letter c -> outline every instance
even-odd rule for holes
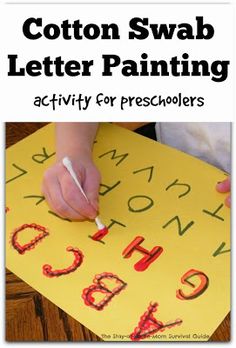
[[[38,32],[35,34],[34,35],[31,31],[31,26],[32,24],[36,24],[37,27],[41,27],[42,25],[42,18],[36,18],[30,17],[32,18],[28,18],[24,23],[22,28],[24,36],[29,39],[32,40],[40,39],[38,38],[42,37],[42,34],[39,32]]]
[[[44,96],[41,101],[41,104],[44,106],[49,106],[49,103],[46,103],[45,99],[46,101],[48,98],[48,96]]]

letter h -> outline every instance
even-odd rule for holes
[[[125,257],[123,258],[127,258],[131,257],[134,251],[138,251],[143,254],[146,255],[134,265],[134,269],[137,271],[143,271],[147,269],[151,263],[155,261],[161,254],[163,252],[163,248],[160,246],[156,246],[150,251],[144,248],[140,245],[144,240],[144,238],[140,236],[138,236],[123,250],[122,255]]]

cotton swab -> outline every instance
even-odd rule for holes
[[[73,169],[72,164],[69,158],[68,157],[64,157],[62,161],[64,166],[65,166],[68,171],[72,177],[76,184],[87,201],[89,204],[89,201],[79,181],[78,180],[76,175]]]
[[[79,181],[78,180],[73,168],[71,161],[69,158],[70,157],[64,157],[62,161],[63,164],[70,174],[77,186],[78,187],[88,203],[89,203],[89,201]],[[98,216],[95,218],[95,222],[97,226],[98,230],[98,231],[93,237],[92,235],[92,239],[96,240],[100,240],[108,233],[108,229],[107,228],[101,221]]]

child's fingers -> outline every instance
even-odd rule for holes
[[[228,178],[224,180],[221,182],[217,183],[216,188],[217,191],[221,193],[226,193],[231,191],[231,187],[230,178],[229,176]],[[225,200],[225,205],[228,207],[232,206],[231,205],[231,198],[229,194]]]
[[[51,186],[49,191],[47,191],[47,200],[53,211],[63,218],[68,218],[72,220],[85,220],[86,218],[81,214],[76,211],[67,204],[63,198],[60,188],[59,184],[55,186]]]
[[[87,170],[86,173],[86,178],[84,184],[84,186],[85,192],[91,205],[92,205],[96,212],[98,213],[99,207],[99,191],[100,183],[101,179],[100,174],[96,168],[92,168],[91,170]]]
[[[217,191],[223,193],[230,192],[230,179],[228,176],[228,178],[221,182],[217,183],[216,187]]]
[[[225,205],[230,208],[231,204],[231,196],[228,196],[225,200]]]
[[[44,183],[43,192],[48,203],[50,207],[55,213],[64,218],[68,218],[72,220],[85,220],[85,217],[81,214],[73,209],[70,205],[67,204],[63,197],[59,182],[56,176],[55,175],[51,176],[49,172]]]
[[[69,206],[75,211],[79,214],[83,216],[88,218],[93,219],[97,216],[96,211],[84,196],[79,188],[78,188],[70,174],[66,171],[62,177],[61,176],[60,180],[62,195],[64,200],[67,204]],[[78,178],[79,180],[80,182],[80,178]]]

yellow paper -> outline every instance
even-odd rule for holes
[[[153,313],[153,317],[163,324],[152,323],[146,330],[155,330],[147,337],[140,334],[141,340],[172,341],[181,340],[186,341],[207,340],[225,317],[230,309],[230,210],[223,205],[225,195],[217,193],[215,189],[216,182],[225,179],[225,173],[212,166],[190,156],[116,126],[104,123],[100,128],[94,147],[94,159],[102,174],[102,181],[101,192],[105,192],[108,186],[115,187],[100,197],[100,218],[108,226],[113,222],[108,234],[100,242],[90,239],[97,231],[94,222],[75,222],[65,221],[50,213],[47,204],[38,197],[28,196],[41,196],[40,187],[43,173],[54,161],[54,125],[47,126],[8,149],[6,157],[6,205],[9,209],[6,213],[6,266],[13,272],[54,303],[106,341],[128,341],[150,304],[158,303],[157,311]],[[112,273],[128,285],[112,298],[101,311],[85,304],[82,295],[84,290],[92,285],[95,276],[105,272]],[[50,233],[32,249],[20,255],[12,246],[10,242],[13,231],[23,224],[42,224]],[[135,250],[130,258],[123,257],[122,253],[137,236],[145,238],[140,246],[148,251],[157,246],[162,247],[162,253],[143,271],[134,270],[134,265],[146,255],[140,251]],[[72,252],[65,251],[68,246],[79,248],[84,256],[82,264],[73,273],[50,278],[45,276],[42,271],[43,265],[48,264],[54,269],[64,269],[71,265],[74,259]],[[199,274],[189,279],[193,286],[181,283],[181,277],[191,269],[203,273],[203,283],[208,278],[209,286],[194,298],[186,299],[196,290],[201,282]],[[18,233],[18,242],[25,245],[39,233],[28,228]],[[94,292],[95,305],[108,294]],[[111,291],[115,287],[114,279],[103,282]],[[185,299],[176,298],[176,292],[180,289],[184,293]],[[180,325],[171,327],[167,325],[179,319]],[[45,153],[50,157],[45,160]]]

